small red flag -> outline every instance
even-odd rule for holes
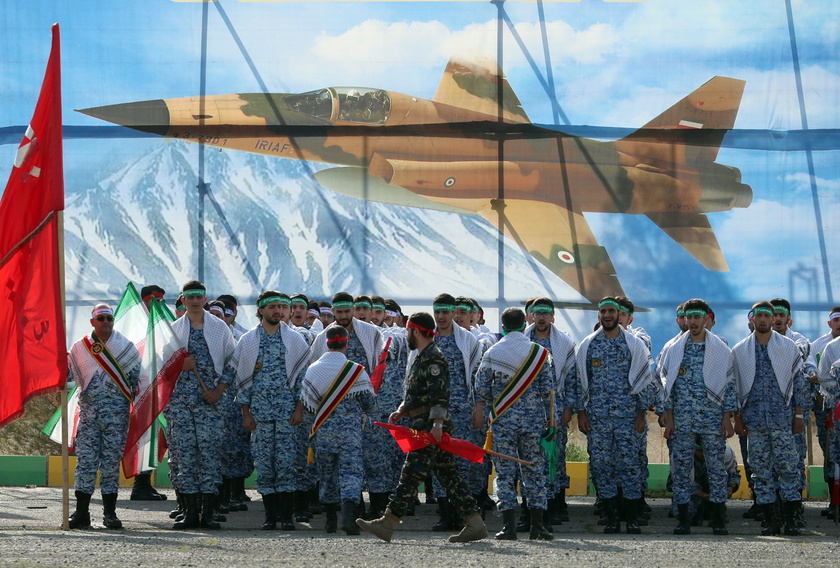
[[[388,337],[382,352],[379,357],[377,366],[375,368],[371,376],[371,382],[375,393],[378,393],[383,381],[384,375],[387,365],[386,363],[392,338],[393,337]]]
[[[64,209],[59,26],[52,26],[52,47],[35,112],[17,152],[10,176],[0,202],[0,343],[0,392],[0,427],[22,416],[24,406],[31,398],[59,388],[66,380],[67,370],[66,338],[63,320],[59,263],[59,237],[58,212]]]
[[[416,430],[402,426],[378,422],[373,423],[389,430],[399,446],[405,453],[421,449],[433,444],[439,445],[441,449],[459,456],[475,463],[482,463],[487,452],[482,448],[465,440],[451,437],[443,432],[441,442],[438,444],[430,432]]]

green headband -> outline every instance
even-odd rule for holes
[[[783,313],[787,315],[790,315],[790,309],[789,311],[786,307],[779,305],[775,306],[774,307],[774,312],[779,313]]]
[[[531,306],[530,311],[532,313],[546,313],[553,314],[555,310],[551,306],[540,304],[542,305],[537,305]]]
[[[676,317],[680,318],[681,317],[685,317],[686,314],[684,310],[677,310],[676,315]]]
[[[193,296],[206,296],[206,290],[200,289],[188,289],[190,290],[185,290],[180,294],[184,297]]]
[[[372,305],[372,309],[374,310],[378,310],[385,311],[385,305],[383,304],[377,303],[373,303]]]
[[[300,303],[308,307],[308,302],[305,300],[301,298],[295,298],[290,301],[290,304]]]
[[[709,314],[706,311],[698,308],[694,309],[692,309],[686,310],[684,315],[687,316],[696,316],[705,317]]]
[[[753,316],[758,315],[760,314],[772,316],[773,315],[773,311],[768,308],[764,307],[758,307],[753,310]]]
[[[353,305],[354,308],[365,308],[365,307],[370,309],[372,307],[370,302],[364,301],[358,301],[360,302],[355,302]]]
[[[450,312],[455,310],[457,306],[450,304],[433,304],[433,311],[436,312],[440,311],[441,312]]]
[[[626,313],[629,315],[630,313],[630,309],[625,306],[623,306],[619,304],[618,309],[618,310]]]
[[[456,304],[455,309],[468,312],[472,312],[473,310],[472,306],[468,304],[460,303],[462,304]]]
[[[521,332],[525,330],[527,324],[523,324],[520,328],[516,329],[508,329],[503,326],[502,329],[502,335],[504,336],[511,332]]]
[[[355,306],[354,305],[352,301],[342,301],[338,302],[334,302],[332,306],[332,310],[339,309],[351,309]]]
[[[602,300],[599,304],[599,310],[605,307],[613,307],[617,309],[617,310],[621,309],[620,305],[614,300],[610,299],[604,299],[606,300]]]
[[[282,303],[287,305],[291,305],[291,299],[285,298],[278,296],[270,296],[258,302],[258,308],[262,308],[269,304],[274,303]]]

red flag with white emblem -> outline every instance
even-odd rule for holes
[[[67,370],[66,344],[61,293],[59,261],[59,214],[64,208],[59,28],[56,23],[52,29],[52,49],[34,114],[15,157],[10,176],[0,202],[0,325],[0,416],[0,427],[22,416],[25,403],[34,397],[56,389],[65,381]]]

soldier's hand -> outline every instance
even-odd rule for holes
[[[219,388],[213,388],[215,389],[205,391],[200,395],[202,399],[204,399],[207,403],[211,404],[215,404],[219,399],[224,391],[217,389]]]
[[[484,423],[483,410],[476,408],[473,413],[471,421],[471,425],[473,429],[480,429],[483,427]]]
[[[730,419],[724,418],[722,422],[722,427],[721,432],[725,438],[730,438],[734,436],[735,430],[732,423]]]
[[[636,417],[635,422],[635,429],[636,433],[643,433],[645,430],[646,422],[646,418],[643,412]]]
[[[734,432],[740,436],[744,436],[747,435],[747,429],[743,423],[742,419],[741,419],[740,415],[736,415],[734,425]]]
[[[398,411],[393,411],[389,416],[389,423],[394,424],[395,424],[401,419],[403,415]]]
[[[183,359],[182,367],[181,371],[187,371],[197,369],[195,357],[194,355],[189,355]]]
[[[566,407],[561,417],[561,426],[567,427],[571,420],[572,416],[572,407]]]
[[[804,418],[795,417],[793,421],[793,434],[798,434],[803,432],[805,428],[804,422]]]
[[[249,414],[243,418],[242,424],[245,429],[249,431],[253,431],[256,429],[255,422],[253,416]]]
[[[443,433],[443,428],[430,427],[430,431],[431,433],[436,442],[439,443],[441,442]]]
[[[296,426],[303,422],[303,412],[302,407],[298,406],[293,413],[289,421],[290,425]]]
[[[580,411],[578,414],[578,428],[581,433],[585,434],[589,433],[591,429],[589,421],[585,411]]]
[[[672,436],[674,431],[674,427],[673,423],[667,420],[665,422],[663,436],[666,440],[670,440]]]

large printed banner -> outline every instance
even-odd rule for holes
[[[402,304],[424,306],[440,291],[473,297],[490,309],[519,304],[528,297],[546,295],[571,308],[560,323],[579,340],[595,321],[589,308],[605,295],[623,294],[652,311],[636,315],[659,346],[676,332],[672,309],[687,298],[702,297],[716,309],[719,332],[736,340],[746,334],[746,310],[757,300],[786,296],[794,306],[794,328],[813,338],[822,334],[840,282],[840,132],[840,4],[831,0],[559,2],[182,2],[155,0],[140,3],[78,2],[14,0],[1,12],[0,169],[12,162],[49,48],[49,25],[58,20],[63,28],[67,294],[71,304],[116,297],[127,279],[175,290],[188,279],[200,277],[213,295],[233,293],[246,302],[268,287],[325,300],[338,290],[394,297]]]

